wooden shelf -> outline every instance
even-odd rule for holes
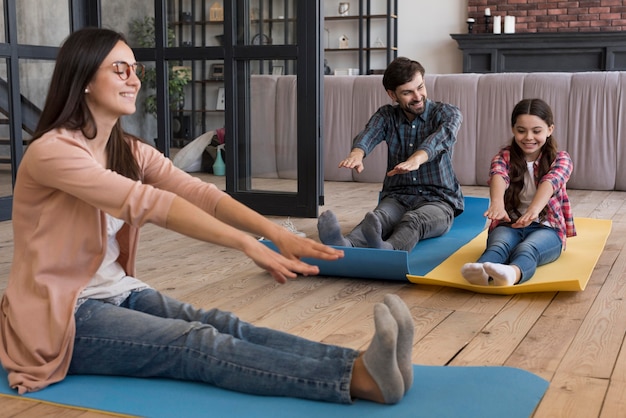
[[[341,52],[352,51],[356,52],[361,51],[378,51],[385,52],[387,51],[387,47],[367,47],[361,48],[355,47],[351,47],[349,48],[328,48],[324,50],[327,52]],[[397,51],[397,47],[391,47],[390,49],[393,51]]]
[[[324,16],[324,26],[326,41],[324,51],[327,56],[328,68],[343,68],[357,69],[361,75],[370,74],[375,68],[384,67],[397,57],[398,25],[398,0],[389,1],[384,8],[378,5],[372,10],[372,0],[359,1],[357,7],[350,10],[353,14],[344,16],[338,15]],[[325,0],[324,4],[327,12],[336,6],[329,0]],[[331,41],[331,33],[335,36],[335,42]],[[341,48],[337,45],[348,46],[347,48]],[[345,42],[344,36],[350,40]]]
[[[388,17],[392,19],[397,19],[397,14],[391,14],[389,15],[385,14],[376,14],[372,15],[365,15],[361,16],[357,15],[341,16],[326,16],[324,19],[328,21],[354,20],[365,19],[363,20],[372,19],[385,19]]]

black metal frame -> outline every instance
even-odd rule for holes
[[[320,1],[297,0],[296,35],[296,45],[251,45],[237,42],[237,35],[249,29],[244,23],[248,15],[249,0],[235,0],[225,10],[225,19],[232,23],[240,22],[239,28],[234,24],[225,26],[225,44],[233,46],[225,50],[225,63],[226,79],[231,81],[226,83],[226,124],[228,136],[234,141],[226,144],[227,192],[238,200],[264,214],[282,216],[318,217],[318,205],[323,205],[323,172],[321,158],[322,97],[323,93],[322,79],[323,69],[322,49],[320,41],[323,28]],[[297,88],[297,193],[289,193],[252,190],[251,179],[251,135],[249,121],[249,92],[246,87],[249,76],[247,69],[249,60],[290,60],[296,62]]]
[[[167,47],[167,2],[176,0],[154,0],[156,48],[134,48],[138,61],[154,61],[156,65],[157,87],[157,134],[156,147],[169,157],[171,134],[167,90],[167,60],[223,60],[225,64],[225,85],[226,97],[225,124],[229,137],[237,140],[237,144],[231,143],[226,144],[226,190],[234,197],[264,214],[310,217],[317,216],[318,205],[323,203],[323,171],[321,159],[322,93],[322,58],[320,40],[322,24],[320,1],[297,0],[297,45],[236,45],[234,41],[236,32],[234,17],[249,6],[249,0],[226,2],[224,21],[224,42],[222,46],[200,47]],[[245,76],[241,63],[251,59],[274,59],[295,60],[298,79],[298,186],[297,193],[260,192],[251,190],[249,133],[245,127],[249,110],[236,81]],[[0,57],[8,60],[8,77],[6,86],[10,119],[10,141],[13,184],[24,151],[21,125],[34,118],[20,94],[19,81],[19,58],[55,60],[58,47],[17,45],[16,0],[5,0],[3,9],[7,43],[0,45]],[[100,26],[101,20],[100,0],[68,0],[71,31],[87,26]],[[0,196],[0,220],[11,219],[12,196]]]
[[[38,117],[38,110],[28,100],[21,95],[19,67],[19,59],[28,59],[55,60],[58,47],[53,47],[18,44],[17,29],[15,22],[17,22],[17,0],[5,0],[2,12],[4,17],[6,43],[0,45],[0,58],[7,59],[7,80],[0,88],[6,95],[6,111],[9,116],[9,142],[11,165],[11,179],[13,187],[19,165],[24,153],[24,139],[22,133],[22,129],[32,133],[36,125]],[[87,26],[98,26],[100,21],[99,6],[99,0],[68,0],[68,5],[70,16],[70,31]],[[11,219],[13,198],[9,196],[0,196],[0,221]]]

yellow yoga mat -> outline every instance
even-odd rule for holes
[[[538,267],[534,276],[524,283],[513,286],[486,286],[474,285],[466,281],[461,275],[460,270],[464,263],[476,261],[485,249],[487,234],[486,230],[458,250],[438,266],[423,276],[407,275],[407,279],[412,283],[456,287],[481,293],[500,294],[511,294],[550,291],[583,291],[603,250],[611,230],[612,224],[611,220],[585,218],[575,218],[577,237],[568,238],[566,251],[555,262]]]

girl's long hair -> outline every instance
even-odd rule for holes
[[[525,155],[513,137],[510,148],[510,167],[509,171],[510,183],[509,188],[506,190],[504,199],[506,211],[510,214],[514,214],[516,218],[522,216],[518,209],[520,203],[520,194],[524,186],[524,177],[527,170]],[[550,127],[554,124],[553,114],[551,108],[544,100],[536,99],[525,99],[519,102],[514,108],[511,117],[511,127],[514,127],[520,115],[531,115],[539,117]],[[535,175],[535,181],[541,179],[549,170],[557,155],[557,143],[551,134],[547,139],[541,150],[540,158],[538,162],[538,169]],[[545,207],[540,216],[541,219],[545,214]]]
[[[53,129],[64,128],[70,130],[80,130],[87,139],[96,138],[97,132],[95,120],[85,101],[85,90],[106,57],[119,41],[128,43],[122,34],[108,29],[96,28],[84,28],[70,34],[64,42],[58,53],[45,104],[36,129],[31,141],[35,141],[45,133]],[[139,139],[124,132],[119,118],[112,130],[106,149],[109,169],[135,180],[140,179],[140,169],[132,153],[129,142]]]

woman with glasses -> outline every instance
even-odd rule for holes
[[[413,325],[410,312],[398,296],[388,295],[374,308],[375,332],[368,349],[363,352],[316,342],[243,322],[231,313],[215,309],[201,310],[162,294],[134,276],[139,227],[149,222],[191,237],[241,251],[282,284],[298,275],[317,275],[318,269],[299,260],[303,256],[335,261],[343,252],[291,233],[241,204],[217,188],[178,169],[156,149],[123,131],[119,117],[134,113],[143,70],[121,34],[108,30],[88,28],[72,33],[60,49],[46,102],[36,131],[20,165],[13,197],[14,256],[8,285],[0,303],[0,360],[8,373],[10,385],[23,395],[64,379],[67,374],[98,374],[172,378],[206,382],[223,388],[255,394],[298,397],[344,403],[360,398],[383,403],[397,403],[411,386]],[[251,234],[268,237],[281,249],[279,254],[257,241]]]

